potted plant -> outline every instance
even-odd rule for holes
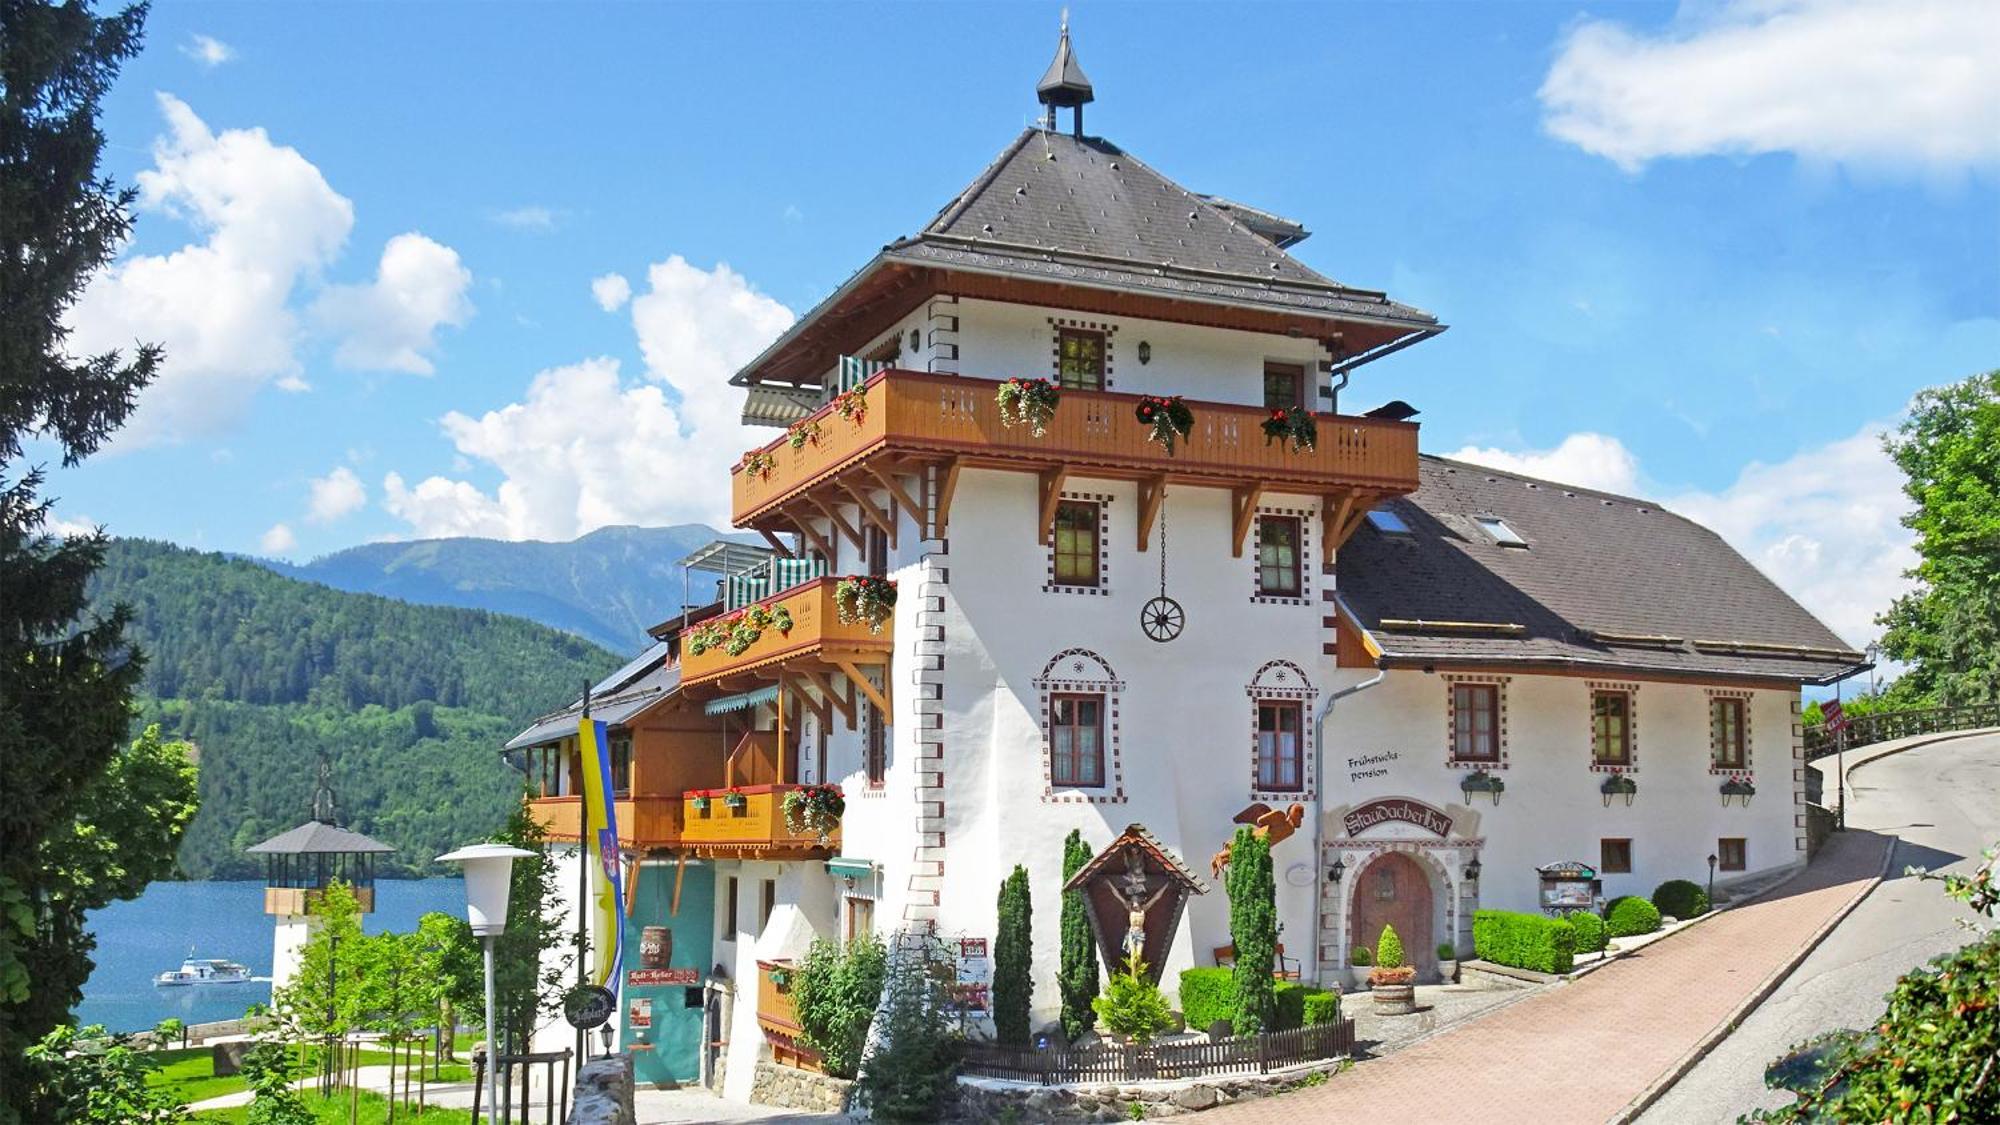
[[[1191,432],[1194,419],[1192,412],[1181,396],[1143,396],[1135,409],[1135,416],[1140,423],[1150,428],[1149,440],[1162,445],[1170,456],[1174,453],[1176,440],[1185,440]]]
[[[1454,944],[1449,942],[1439,943],[1436,949],[1440,974],[1445,982],[1455,984],[1458,980],[1458,960]]]
[[[787,436],[790,447],[795,450],[801,449],[809,443],[818,446],[823,432],[819,422],[815,419],[809,418],[792,424],[787,430]]]
[[[1384,1014],[1407,1014],[1415,1011],[1414,992],[1415,968],[1405,964],[1401,942],[1392,926],[1385,925],[1377,947],[1377,964],[1368,979],[1378,1013]]]
[[[1298,406],[1274,409],[1261,426],[1268,445],[1275,441],[1288,444],[1294,452],[1312,452],[1316,446],[1317,434],[1316,421],[1310,411]]]
[[[844,794],[838,786],[830,783],[810,785],[786,792],[781,806],[788,829],[795,834],[814,833],[821,844],[827,843],[831,832],[839,823],[845,808]]]
[[[897,597],[896,586],[884,577],[860,575],[852,575],[840,579],[835,586],[834,598],[837,615],[842,624],[851,624],[861,620],[869,625],[871,633],[879,633],[891,616]]]
[[[1002,426],[1010,428],[1026,424],[1032,436],[1039,438],[1045,435],[1047,423],[1057,408],[1061,393],[1059,386],[1046,377],[1029,379],[1013,378],[1001,384],[995,395]]]
[[[1477,769],[1462,778],[1460,784],[1461,791],[1469,800],[1474,793],[1488,793],[1496,807],[1505,788],[1505,781],[1483,769]]]
[[[1349,972],[1353,991],[1361,991],[1368,987],[1370,973],[1374,964],[1374,951],[1365,944],[1356,944],[1349,954]]]
[[[858,426],[865,421],[867,406],[865,387],[855,386],[835,397],[832,401],[834,413]]]
[[[725,804],[728,808],[734,811],[744,810],[747,806],[747,797],[738,787],[732,786],[726,792],[724,796]]]
[[[744,472],[761,480],[768,480],[776,467],[776,458],[764,450],[753,450],[745,454],[739,466]]]
[[[698,813],[706,816],[711,808],[712,796],[706,791],[696,791],[691,798],[691,807]]]
[[[1622,796],[1627,807],[1632,806],[1637,790],[1636,780],[1624,773],[1615,773],[1605,779],[1600,788],[1603,804],[1607,807],[1611,804],[1614,797]]]

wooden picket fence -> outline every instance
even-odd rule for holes
[[[1834,755],[1843,740],[1846,750],[1898,738],[1943,731],[1975,729],[2000,725],[2000,702],[1955,707],[1882,711],[1849,718],[1844,740],[1838,739],[1821,724],[1806,727],[1804,733],[1805,755],[1808,761]]]
[[[1229,1074],[1266,1073],[1273,1069],[1349,1056],[1354,1048],[1355,1024],[1350,1017],[1325,1023],[1258,1035],[1125,1045],[1104,1042],[1081,1050],[1059,1045],[1044,1049],[1009,1047],[985,1042],[969,1046],[961,1069],[964,1074],[1051,1085],[1187,1079]]]

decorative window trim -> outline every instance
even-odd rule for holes
[[[1596,773],[1636,773],[1638,769],[1638,694],[1640,684],[1632,682],[1587,681],[1586,720],[1589,730],[1590,770]],[[1593,697],[1600,692],[1623,692],[1628,698],[1627,729],[1627,760],[1622,763],[1605,763],[1599,761]]]
[[[1502,676],[1457,674],[1448,673],[1441,676],[1446,688],[1446,718],[1445,763],[1447,768],[1466,770],[1503,770],[1508,768],[1510,761],[1507,731],[1508,683],[1512,677]],[[1492,759],[1459,758],[1456,751],[1456,687],[1461,684],[1495,686],[1497,693],[1497,757]]]
[[[1313,542],[1314,512],[1308,509],[1259,506],[1252,522],[1249,549],[1246,553],[1250,561],[1252,576],[1251,603],[1281,605],[1309,605],[1312,601],[1312,580],[1313,568],[1307,561],[1314,557]],[[1261,584],[1262,574],[1260,544],[1262,521],[1265,516],[1297,519],[1300,531],[1298,549],[1299,593],[1295,595],[1264,595]]]
[[[1105,658],[1087,649],[1079,647],[1062,650],[1049,660],[1039,676],[1032,681],[1038,692],[1038,714],[1041,736],[1042,802],[1056,804],[1121,804],[1127,801],[1122,779],[1120,697],[1125,687]],[[1053,778],[1052,696],[1073,693],[1103,693],[1106,710],[1105,784],[1101,790],[1055,787]]]
[[[1300,666],[1288,660],[1274,659],[1262,664],[1245,687],[1249,700],[1249,760],[1250,796],[1253,800],[1309,803],[1316,799],[1316,733],[1313,719],[1318,691]],[[1298,790],[1269,790],[1260,788],[1258,774],[1258,704],[1268,701],[1300,702],[1301,719],[1300,746],[1302,761],[1302,788]]]
[[[1045,538],[1045,582],[1042,588],[1047,593],[1092,596],[1106,596],[1110,593],[1108,577],[1111,534],[1111,521],[1109,507],[1113,499],[1112,495],[1064,491],[1058,500],[1092,503],[1098,507],[1098,579],[1094,586],[1061,584],[1056,581],[1055,569],[1056,565],[1055,530],[1052,524]]]
[[[1752,717],[1754,692],[1747,690],[1711,688],[1707,690],[1709,730],[1709,774],[1734,779],[1750,780],[1754,778],[1754,747]],[[1743,757],[1741,766],[1724,766],[1720,764],[1720,747],[1715,736],[1712,713],[1714,701],[1720,699],[1741,700]]]
[[[1110,391],[1114,385],[1114,338],[1119,326],[1106,322],[1098,322],[1069,318],[1047,317],[1050,328],[1051,350],[1051,366],[1048,378],[1060,385],[1061,371],[1061,334],[1063,330],[1101,333],[1104,339],[1103,356],[1104,365],[1103,390]]]

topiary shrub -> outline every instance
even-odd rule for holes
[[[1072,1043],[1095,1025],[1093,1002],[1099,991],[1099,965],[1097,948],[1088,918],[1088,906],[1081,890],[1062,892],[1059,928],[1060,935],[1058,980],[1061,1004],[1061,1021],[1065,1035]],[[1064,842],[1063,875],[1065,883],[1092,858],[1093,852],[1081,839],[1080,831],[1072,830]]]
[[[1236,998],[1234,1029],[1239,1036],[1264,1030],[1273,1018],[1273,974],[1276,940],[1275,886],[1269,842],[1247,826],[1239,827],[1231,845],[1226,887],[1230,903],[1231,938],[1236,952],[1234,975]]]
[[[1542,972],[1569,973],[1573,967],[1576,931],[1565,921],[1540,915],[1496,910],[1480,910],[1475,913],[1473,928],[1475,951],[1479,957],[1495,963]]]
[[[1661,928],[1661,912],[1650,901],[1634,896],[1627,896],[1613,901],[1606,915],[1607,929],[1611,937],[1632,936],[1655,932]]]
[[[1236,1012],[1236,1000],[1233,970],[1223,967],[1184,969],[1179,978],[1179,997],[1182,1011],[1188,1027],[1192,1030],[1207,1031],[1217,1020],[1228,1021],[1233,1025]]]
[[[1567,920],[1575,934],[1575,952],[1580,953],[1590,953],[1603,951],[1608,941],[1604,920],[1595,914],[1587,912],[1580,912],[1568,916]]]
[[[1694,918],[1706,913],[1710,907],[1708,896],[1699,884],[1683,879],[1674,879],[1663,883],[1655,889],[1651,901],[1661,914],[1683,920]]]
[[[998,923],[994,946],[994,971],[992,992],[993,1016],[998,1041],[1007,1045],[1026,1046],[1031,1040],[1030,1016],[1032,989],[1032,956],[1031,905],[1027,871],[1017,864],[1002,884],[997,901]]]
[[[1303,1025],[1312,1026],[1335,1022],[1340,1018],[1340,994],[1329,990],[1314,990],[1305,995],[1302,1007]]]
[[[1392,925],[1385,925],[1378,940],[1376,950],[1376,962],[1380,968],[1397,968],[1405,964],[1402,944]]]
[[[1309,989],[1303,983],[1285,981],[1273,983],[1273,996],[1275,1016],[1273,1030],[1289,1030],[1304,1026],[1304,1005]]]

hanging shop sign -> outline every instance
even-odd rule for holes
[[[642,968],[629,971],[626,978],[627,986],[659,986],[692,985],[699,983],[699,971],[693,968]]]
[[[1399,822],[1412,824],[1441,838],[1448,837],[1452,827],[1452,818],[1444,811],[1419,801],[1399,796],[1368,801],[1347,812],[1342,821],[1349,836],[1359,836],[1368,829],[1384,823]]]
[[[594,1029],[606,1023],[615,1012],[617,1000],[612,990],[596,985],[578,985],[566,995],[564,1002],[564,1014],[567,1021],[572,1027],[584,1030]]]

